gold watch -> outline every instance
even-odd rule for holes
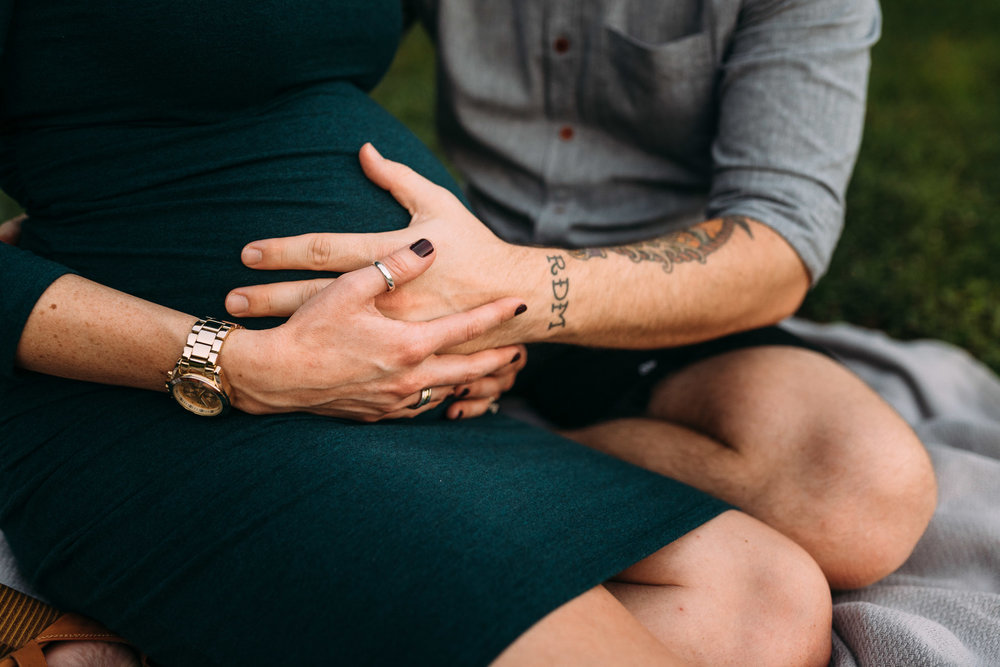
[[[236,324],[209,318],[197,320],[189,334],[181,356],[173,370],[169,372],[166,384],[167,389],[182,407],[200,416],[217,416],[225,414],[230,409],[230,401],[222,382],[222,369],[217,363],[219,353],[226,338],[232,330],[242,328]]]

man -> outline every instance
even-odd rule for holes
[[[702,359],[668,373],[654,387],[644,415],[574,430],[571,437],[721,496],[795,539],[817,560],[834,588],[860,587],[881,578],[904,561],[931,517],[935,497],[933,473],[922,447],[900,418],[834,360],[768,333],[726,339],[727,334],[770,325],[794,313],[810,286],[825,272],[844,218],[844,192],[857,154],[863,122],[869,49],[879,34],[880,14],[875,0],[732,0],[665,2],[646,0],[463,2],[459,0],[422,0],[417,8],[438,43],[441,135],[457,167],[466,178],[473,210],[507,241],[566,249],[544,252],[552,281],[529,338],[605,347],[653,349],[723,338],[718,344],[688,350],[683,355]],[[550,395],[569,386],[549,373],[544,386]]]
[[[906,559],[933,513],[936,485],[928,457],[908,427],[885,403],[829,356],[770,326],[794,313],[809,288],[825,271],[843,221],[844,192],[856,157],[863,123],[869,48],[879,34],[880,16],[875,0],[761,0],[665,3],[646,0],[460,2],[425,0],[416,7],[438,42],[440,125],[444,145],[467,181],[471,207],[503,240],[488,234],[463,208],[404,167],[361,152],[366,172],[414,214],[410,229],[369,236],[317,235],[250,244],[256,268],[355,269],[419,232],[443,249],[433,269],[384,304],[387,311],[409,316],[464,309],[507,294],[527,299],[529,310],[492,343],[544,342],[659,352],[618,353],[575,348],[541,351],[542,362],[528,365],[520,383],[547,416],[576,440],[683,481],[728,501],[794,539],[817,561],[833,588],[864,587],[894,570]],[[290,313],[310,292],[297,285],[240,289],[226,303],[234,315]],[[451,407],[451,417],[480,413],[490,401]]]

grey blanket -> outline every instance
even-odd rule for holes
[[[914,427],[931,454],[939,480],[939,506],[924,537],[902,569],[867,589],[838,594],[834,598],[834,650],[831,666],[918,667],[1000,665],[1000,379],[959,349],[935,341],[897,342],[877,333],[845,325],[818,325],[792,319],[785,326],[804,337],[828,347],[900,412]],[[0,534],[0,582],[28,591],[17,572]]]
[[[912,424],[933,458],[939,486],[939,505],[928,529],[909,560],[895,574],[867,588],[834,596],[834,654],[831,663],[837,667],[872,666],[955,666],[1000,665],[1000,379],[959,349],[935,341],[897,342],[877,333],[842,325],[824,326],[793,320],[785,325],[804,337],[827,346],[887,400]]]

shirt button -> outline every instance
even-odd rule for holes
[[[569,50],[570,46],[570,42],[568,38],[564,37],[559,37],[554,40],[553,47],[556,52],[560,54],[564,54]]]
[[[559,133],[560,138],[565,141],[569,141],[573,139],[575,134],[574,129],[570,126],[567,125],[560,128]]]

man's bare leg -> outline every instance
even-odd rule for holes
[[[829,589],[821,571],[804,550],[766,525],[740,512],[730,510],[623,572],[613,581],[580,596],[546,616],[509,647],[494,663],[497,667],[617,665],[794,665],[798,667],[828,664],[831,647],[831,605]]]
[[[823,355],[808,350],[786,347],[759,347],[735,351],[701,361],[665,379],[652,394],[648,418],[623,419],[565,433],[575,440],[687,483],[734,504],[793,539],[816,559],[834,588],[855,588],[874,582],[897,568],[908,557],[931,517],[936,501],[936,484],[929,456],[910,428],[884,401],[845,368]]]

